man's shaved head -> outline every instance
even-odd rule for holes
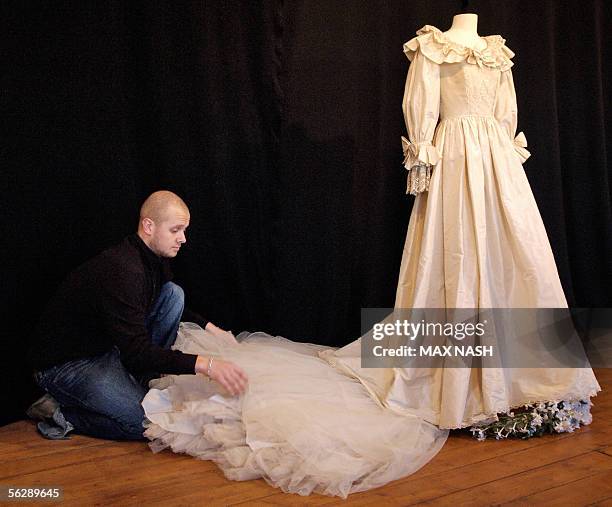
[[[173,208],[182,211],[188,215],[190,214],[187,206],[183,200],[177,195],[169,191],[163,190],[152,193],[143,203],[140,210],[140,218],[139,222],[142,223],[143,218],[148,218],[157,223],[160,223],[168,219],[169,211]]]
[[[162,257],[175,257],[180,248],[186,241],[185,233],[190,221],[190,213],[184,201],[177,195],[169,191],[156,191],[146,199],[141,208],[138,230],[138,235],[153,252]]]

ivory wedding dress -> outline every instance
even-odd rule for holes
[[[410,62],[403,105],[409,139],[402,138],[408,178],[408,191],[416,196],[409,223],[397,289],[395,308],[566,308],[567,304],[546,232],[522,164],[530,156],[524,134],[515,135],[517,127],[517,104],[511,68],[514,54],[499,35],[483,37],[487,47],[480,52],[452,42],[437,28],[426,24],[403,48]],[[355,342],[326,356],[331,363],[361,380],[382,405],[402,413],[416,414],[441,427],[452,428],[471,426],[512,408],[539,401],[587,399],[601,390],[591,368],[409,368],[361,369],[360,342]],[[504,346],[512,347],[512,338],[506,335]]]

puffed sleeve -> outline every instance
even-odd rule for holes
[[[409,139],[402,137],[402,145],[404,157],[404,166],[408,171],[407,192],[414,195],[428,190],[432,170],[441,158],[441,153],[432,143],[433,138],[439,115],[440,97],[440,86],[439,65],[423,55],[420,50],[410,50],[407,43],[404,47],[404,52],[411,61],[406,80],[402,107]]]
[[[530,152],[526,149],[527,145],[527,141],[523,131],[516,135],[518,116],[516,94],[513,79],[512,70],[509,68],[501,72],[500,83],[496,100],[494,115],[502,127],[507,133],[514,146],[514,148],[523,163],[530,157]]]

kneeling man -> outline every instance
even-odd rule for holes
[[[37,338],[30,354],[36,381],[49,395],[43,404],[53,403],[53,420],[60,428],[44,423],[38,427],[44,435],[53,438],[60,438],[73,428],[80,433],[102,438],[121,440],[142,439],[144,414],[141,402],[146,393],[148,380],[162,374],[190,374],[201,373],[218,382],[232,394],[239,394],[246,388],[246,374],[236,365],[218,358],[187,354],[172,349],[181,319],[194,322],[221,338],[233,340],[232,335],[185,308],[183,290],[173,281],[168,259],[175,257],[186,240],[185,232],[190,222],[189,210],[181,198],[172,192],[158,191],[148,197],[141,208],[137,233],[127,237],[119,244],[104,251],[74,270],[61,285],[43,313]]]

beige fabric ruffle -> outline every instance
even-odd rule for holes
[[[416,32],[418,36],[403,44],[404,52],[411,62],[417,50],[436,64],[449,63],[454,63],[463,61],[483,67],[484,66],[504,71],[512,67],[514,54],[505,44],[505,39],[498,35],[494,35],[482,37],[488,44],[482,51],[466,47],[449,40],[441,30],[431,25],[426,25]]]

